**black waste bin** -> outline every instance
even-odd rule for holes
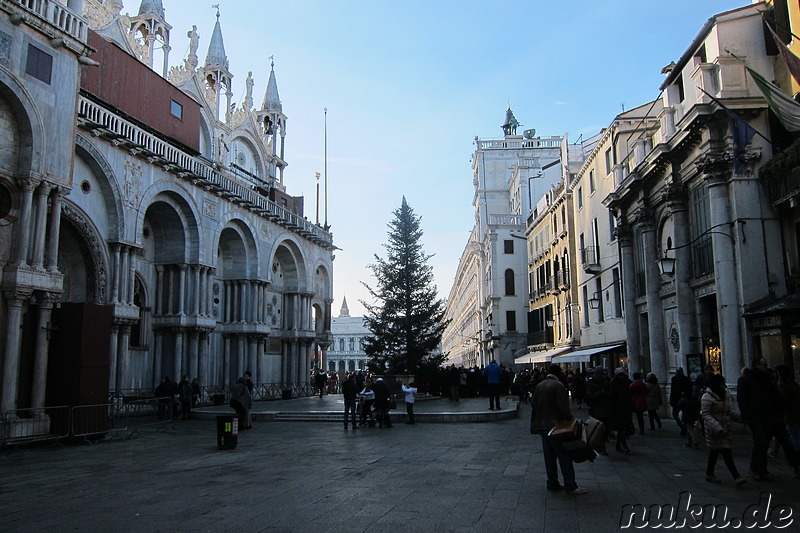
[[[238,442],[238,416],[232,415],[222,415],[216,417],[217,423],[217,441],[218,449],[223,450],[235,449]]]
[[[225,404],[225,398],[224,394],[220,393],[216,393],[212,395],[213,406],[220,406]]]
[[[287,400],[292,398],[292,391],[289,389],[285,389],[283,390],[282,391],[282,395],[281,395],[283,400]]]

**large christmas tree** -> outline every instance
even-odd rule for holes
[[[377,303],[372,304],[362,301],[367,311],[365,322],[372,335],[365,339],[365,353],[371,357],[371,368],[377,372],[417,374],[421,369],[439,366],[445,357],[437,350],[446,325],[444,318],[444,301],[437,299],[437,290],[433,282],[432,267],[426,263],[432,255],[425,255],[420,241],[423,234],[419,218],[403,197],[401,207],[394,212],[395,218],[389,223],[388,242],[384,246],[387,252],[386,260],[375,254],[376,263],[369,265],[377,282],[376,289],[364,284]]]

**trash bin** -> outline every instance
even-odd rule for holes
[[[238,416],[228,415],[216,416],[217,424],[217,441],[218,449],[223,450],[235,449],[238,442]]]
[[[281,396],[283,400],[286,400],[291,399],[292,395],[292,391],[289,389],[284,389],[283,391],[282,389],[282,394]]]
[[[216,393],[212,395],[213,405],[216,406],[220,406],[225,404],[224,398],[225,398],[224,394],[220,393]]]

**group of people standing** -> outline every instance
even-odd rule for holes
[[[187,376],[183,375],[181,380],[177,383],[171,380],[170,376],[165,376],[154,391],[155,398],[159,399],[158,410],[160,419],[166,419],[168,411],[171,419],[176,419],[179,413],[184,421],[191,418],[191,409],[198,404],[201,393],[201,389],[196,377],[190,382]]]
[[[670,383],[669,404],[681,435],[686,437],[685,446],[700,449],[702,439],[708,450],[705,478],[709,483],[722,483],[715,473],[716,464],[721,456],[736,486],[742,486],[748,479],[738,471],[733,456],[733,422],[740,421],[747,425],[752,439],[749,476],[753,481],[764,482],[775,480],[767,468],[771,444],[774,452],[781,448],[796,478],[800,478],[800,387],[788,367],[780,365],[771,370],[763,357],[757,357],[749,368],[745,368],[737,382],[738,395],[735,409],[724,378],[709,365],[693,380],[679,367]],[[616,368],[612,379],[603,367],[594,368],[570,382],[558,365],[551,365],[544,377],[532,381],[532,398],[531,433],[541,434],[548,490],[565,490],[573,495],[587,492],[576,484],[572,461],[564,448],[545,436],[559,422],[571,420],[573,416],[568,396],[568,388],[573,391],[573,397],[579,408],[585,401],[591,416],[603,422],[609,433],[614,435],[617,452],[631,454],[626,439],[637,432],[631,415],[636,414],[640,435],[645,433],[644,412],[648,414],[650,430],[662,429],[663,425],[658,413],[662,403],[661,386],[656,375],[634,373],[632,381],[624,368]],[[596,451],[606,456],[605,438]],[[559,483],[557,466],[560,466],[564,484]],[[586,386],[575,386],[579,381]]]

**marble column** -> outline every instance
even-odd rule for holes
[[[730,383],[735,383],[745,363],[743,353],[740,324],[741,311],[740,306],[739,290],[736,278],[736,268],[734,251],[735,241],[732,233],[729,202],[729,185],[726,174],[719,172],[710,172],[707,168],[711,227],[715,228],[712,234],[712,243],[714,262],[714,270],[720,340],[722,372]]]
[[[57,272],[58,250],[60,235],[60,226],[62,205],[64,193],[63,188],[57,187],[51,194],[52,199],[51,206],[49,230],[47,242],[47,261],[46,268],[49,272],[53,273]]]
[[[629,373],[642,372],[641,357],[641,338],[639,328],[639,316],[636,306],[636,278],[632,229],[628,224],[624,223],[618,226],[617,231],[620,253],[623,288],[624,311]]]
[[[185,333],[182,328],[175,328],[174,361],[174,373],[173,379],[178,381],[185,367],[183,359],[184,359],[184,341]]]
[[[153,381],[154,387],[160,383],[164,373],[162,367],[163,355],[163,330],[159,329],[154,332],[154,351],[153,374]]]
[[[32,200],[33,192],[39,181],[30,178],[17,179],[19,185],[22,190],[21,192],[19,217],[16,223],[17,227],[15,248],[15,252],[12,256],[13,264],[17,266],[27,265],[29,247],[31,230]]]
[[[33,381],[33,388],[31,406],[34,408],[45,408],[48,357],[49,349],[49,331],[50,323],[54,301],[54,296],[47,293],[39,294],[39,301],[38,326],[36,332],[36,340],[34,360]]]
[[[224,337],[223,363],[223,386],[229,386],[232,384],[230,372],[231,368],[231,336],[226,334]]]
[[[121,245],[117,243],[112,244],[113,252],[113,261],[112,268],[113,275],[111,287],[111,301],[114,303],[120,303],[119,297],[120,293],[119,289],[120,283],[121,257]],[[159,269],[159,279],[161,275],[161,271]]]
[[[666,378],[668,371],[668,364],[666,350],[666,342],[663,306],[660,294],[661,284],[661,278],[657,261],[658,255],[657,251],[658,247],[653,223],[649,221],[642,226],[646,283],[646,305],[648,316],[650,363],[651,370],[661,381]]]
[[[130,388],[129,362],[129,352],[131,325],[127,323],[120,324],[117,351],[117,363],[116,390],[121,390],[126,388]]]
[[[7,307],[6,314],[6,338],[3,362],[3,389],[0,395],[0,412],[7,412],[17,408],[17,394],[19,375],[20,347],[22,343],[22,303],[30,297],[30,293],[12,291],[5,294]]]
[[[120,324],[115,321],[112,325],[109,346],[109,366],[108,387],[110,392],[117,392],[118,356],[118,349],[120,329]]]
[[[677,325],[679,346],[676,360],[672,362],[672,367],[686,367],[686,354],[699,352],[701,348],[695,349],[690,339],[698,337],[696,314],[697,310],[693,290],[690,283],[693,276],[692,267],[692,252],[688,210],[687,199],[681,190],[674,190],[669,195],[669,204],[672,214],[674,242],[672,246],[675,250],[667,253],[675,258],[675,273],[677,313]]]
[[[34,223],[33,252],[32,267],[37,270],[43,270],[46,239],[47,207],[47,202],[50,191],[54,188],[50,183],[42,182],[36,190],[35,197],[35,208]]]
[[[188,376],[190,380],[194,377],[198,377],[199,373],[199,341],[200,331],[193,329],[189,332],[188,363],[188,368],[185,369],[184,373]]]

